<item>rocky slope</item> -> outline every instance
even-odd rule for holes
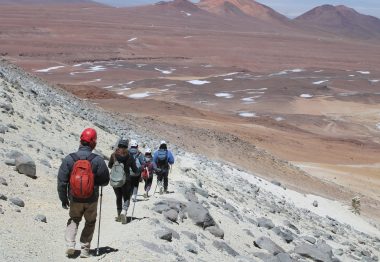
[[[173,194],[152,196],[145,202],[140,195],[134,211],[134,219],[125,226],[115,222],[115,198],[111,186],[104,187],[102,211],[100,246],[102,255],[88,260],[117,261],[352,261],[378,261],[380,242],[380,231],[339,203],[311,195],[300,194],[285,188],[276,181],[269,182],[224,163],[209,160],[205,157],[186,152],[174,145],[169,145],[178,159],[171,174],[169,187]],[[119,134],[125,134],[152,148],[156,147],[159,137],[136,134],[139,129],[131,120],[102,111],[94,105],[55,88],[2,60],[0,64],[0,222],[0,261],[63,261],[65,245],[63,235],[68,216],[67,211],[61,208],[56,191],[56,175],[62,158],[77,148],[79,135],[83,128],[91,126],[99,130],[97,153],[107,156],[111,153],[111,147]],[[96,246],[97,229],[92,246]]]

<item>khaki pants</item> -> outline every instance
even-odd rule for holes
[[[80,237],[81,247],[83,249],[90,249],[91,242],[95,228],[97,213],[97,201],[92,203],[86,203],[70,202],[70,207],[69,214],[70,218],[68,221],[65,236],[66,242],[68,248],[75,248],[75,241],[78,229],[79,224],[84,215],[85,221],[85,225]]]

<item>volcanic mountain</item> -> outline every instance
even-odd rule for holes
[[[367,38],[380,37],[380,19],[372,16],[360,14],[354,9],[342,5],[336,6],[328,5],[324,5],[315,8],[296,18],[295,21],[300,22],[304,25],[306,24],[310,26],[317,27],[323,30],[350,37]]]
[[[253,0],[202,0],[197,4],[200,8],[212,13],[222,15],[245,16],[253,17],[261,20],[270,21],[280,21],[282,22],[290,20],[288,18],[270,8]]]
[[[103,5],[94,1],[88,0],[0,0],[0,5],[4,4],[11,5],[23,5],[28,4],[26,5],[41,4],[58,4],[62,5],[71,4],[90,4]]]
[[[196,12],[201,10],[194,4],[187,0],[175,0],[173,1],[161,1],[155,4],[156,6],[160,6],[172,8],[177,9],[188,12]]]

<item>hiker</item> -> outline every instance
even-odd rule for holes
[[[123,171],[125,176],[125,180],[122,185],[117,187],[113,187],[116,196],[117,216],[114,220],[118,222],[122,222],[122,224],[126,224],[127,220],[127,212],[130,205],[131,193],[132,186],[131,182],[130,169],[134,172],[138,172],[135,161],[130,155],[128,149],[129,140],[125,138],[121,138],[118,142],[116,150],[111,154],[109,163],[108,167],[112,169],[116,161],[119,163],[123,164]],[[111,180],[112,178],[112,170],[111,172]]]
[[[136,172],[131,173],[131,180],[132,188],[133,192],[132,201],[136,202],[137,200],[138,187],[141,179],[141,175],[142,167],[145,163],[145,159],[141,152],[139,151],[138,146],[138,142],[135,140],[131,140],[130,148],[129,150],[130,154],[135,160],[138,171]]]
[[[157,182],[160,186],[160,194],[166,193],[170,193],[168,191],[168,176],[170,168],[171,167],[169,166],[174,164],[174,157],[171,151],[168,150],[166,141],[161,141],[160,144],[159,149],[154,153],[153,160],[157,167]],[[163,186],[162,184],[163,181]]]
[[[63,160],[58,172],[57,186],[59,197],[62,203],[62,207],[69,210],[69,218],[67,225],[65,236],[67,247],[66,254],[71,257],[75,252],[76,236],[79,224],[83,216],[85,219],[85,225],[80,237],[81,251],[80,256],[84,258],[90,257],[90,247],[95,227],[97,215],[97,206],[99,195],[99,186],[106,186],[109,182],[109,172],[106,164],[102,157],[91,152],[96,147],[97,139],[97,131],[91,128],[86,128],[82,133],[80,139],[80,145],[78,151],[67,156]],[[84,180],[88,183],[83,183]]]
[[[145,198],[149,197],[149,191],[150,191],[153,180],[153,176],[156,171],[157,171],[157,167],[155,163],[153,162],[152,153],[150,148],[147,148],[145,152],[145,163],[142,167],[142,177],[145,182],[144,188],[145,192],[143,196]]]

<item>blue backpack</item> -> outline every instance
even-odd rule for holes
[[[168,151],[164,149],[159,149],[157,155],[157,167],[163,169],[167,169],[168,167]]]

